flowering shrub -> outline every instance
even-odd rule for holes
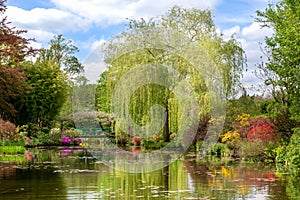
[[[248,133],[247,132],[247,137],[248,141],[252,142],[256,140],[257,139],[270,140],[272,136],[271,133],[273,132],[273,128],[270,125],[266,124],[260,125],[262,124],[258,124],[258,125],[252,127]]]
[[[272,140],[275,135],[274,125],[269,119],[262,117],[251,119],[249,114],[242,114],[237,117],[237,121],[234,125],[235,130],[239,132],[242,139],[247,139],[249,142],[253,142],[257,140],[257,139],[261,139],[265,141],[269,141]]]
[[[62,140],[61,140],[64,145],[70,145],[71,143],[71,139],[68,137],[64,135],[62,136]]]
[[[142,139],[139,137],[135,137],[132,141],[132,143],[136,145],[139,144],[140,144],[140,143]]]
[[[11,139],[13,139],[14,135],[16,132],[16,126],[12,123],[10,121],[6,121],[1,118],[0,119],[0,138]]]
[[[113,125],[114,121],[114,116],[111,114],[110,114],[103,112],[99,111],[97,114],[97,117],[99,121],[101,128],[102,128],[106,129],[111,127]]]
[[[223,135],[222,140],[223,144],[225,142],[235,142],[239,140],[240,138],[240,134],[236,131],[231,131],[227,132],[227,133]]]
[[[240,124],[242,126],[249,126],[250,125],[249,121],[250,117],[250,114],[243,113],[242,115],[238,115],[237,119],[236,119]]]
[[[74,138],[73,141],[74,144],[78,144],[83,142],[82,138]]]

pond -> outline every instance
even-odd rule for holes
[[[206,162],[196,159],[196,155],[193,151],[188,153],[180,159],[172,163],[167,167],[152,172],[142,173],[127,173],[115,170],[90,157],[82,156],[86,154],[83,149],[77,148],[59,148],[55,149],[32,149],[23,156],[2,156],[0,164],[0,199],[10,200],[17,199],[56,199],[126,199],[130,200],[139,199],[254,199],[300,199],[300,178],[289,174],[276,173],[271,167],[255,164],[224,162]]]

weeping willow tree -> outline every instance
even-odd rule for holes
[[[132,119],[138,126],[145,126],[155,120],[151,117],[162,110],[156,109],[152,109],[154,105],[160,105],[165,108],[161,118],[164,121],[163,128],[156,131],[163,135],[164,141],[170,141],[170,133],[176,133],[186,117],[183,113],[185,103],[178,98],[174,91],[180,87],[184,90],[187,85],[177,83],[186,81],[195,95],[200,106],[198,109],[197,114],[200,119],[211,115],[211,99],[213,95],[209,88],[213,88],[217,92],[219,85],[212,85],[217,82],[217,78],[222,79],[222,86],[219,90],[222,90],[222,98],[226,99],[236,94],[240,83],[239,81],[245,64],[245,60],[244,53],[240,45],[233,37],[229,40],[224,40],[221,36],[217,34],[216,27],[212,19],[210,11],[204,11],[196,9],[186,9],[178,7],[173,7],[163,16],[147,21],[143,20],[129,20],[129,29],[106,44],[105,49],[105,61],[108,65],[108,69],[98,82],[98,99],[97,104],[99,110],[112,111],[111,107],[113,97],[130,102],[127,110],[125,110],[126,105],[120,109],[125,115],[128,111]],[[136,80],[132,77],[141,76],[140,74],[131,73],[132,80],[121,86],[117,84],[129,73],[141,66],[147,66],[142,73],[142,79],[148,80]],[[195,69],[195,63],[192,63],[189,58],[194,59],[200,59],[201,63],[210,62],[214,64],[200,66],[196,66],[206,74],[205,77]],[[126,130],[115,130],[118,132],[123,132],[135,135],[135,127],[127,127]],[[122,92],[126,93],[130,87],[136,88],[125,100]],[[116,87],[122,87],[119,94],[112,94]],[[148,136],[155,133],[150,127],[145,134]],[[190,50],[181,55],[180,50],[188,47]],[[164,84],[157,83],[156,79],[163,80]],[[221,77],[215,76],[217,70]],[[174,52],[171,48],[175,48],[179,51]],[[174,30],[179,34],[171,34]],[[152,32],[153,28],[160,31]],[[184,40],[177,35],[184,36]],[[210,61],[205,59],[209,57]],[[187,106],[191,104],[186,102]],[[210,80],[208,85],[207,79]]]

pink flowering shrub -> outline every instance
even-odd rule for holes
[[[71,139],[68,137],[64,135],[63,135],[61,139],[63,140],[61,140],[62,144],[66,145],[70,145],[71,143]]]

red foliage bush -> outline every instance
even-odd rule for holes
[[[14,135],[16,131],[16,126],[12,123],[10,121],[6,121],[1,118],[0,119],[0,138],[3,139],[13,139]]]
[[[273,140],[276,135],[275,130],[275,126],[269,119],[262,117],[257,117],[259,118],[252,119],[248,118],[248,123],[245,125],[241,125],[241,122],[237,122],[235,125],[235,128],[238,129],[239,134],[240,132],[241,137],[245,139],[246,138],[249,142],[253,142],[258,139],[262,139],[264,141],[269,141]]]

